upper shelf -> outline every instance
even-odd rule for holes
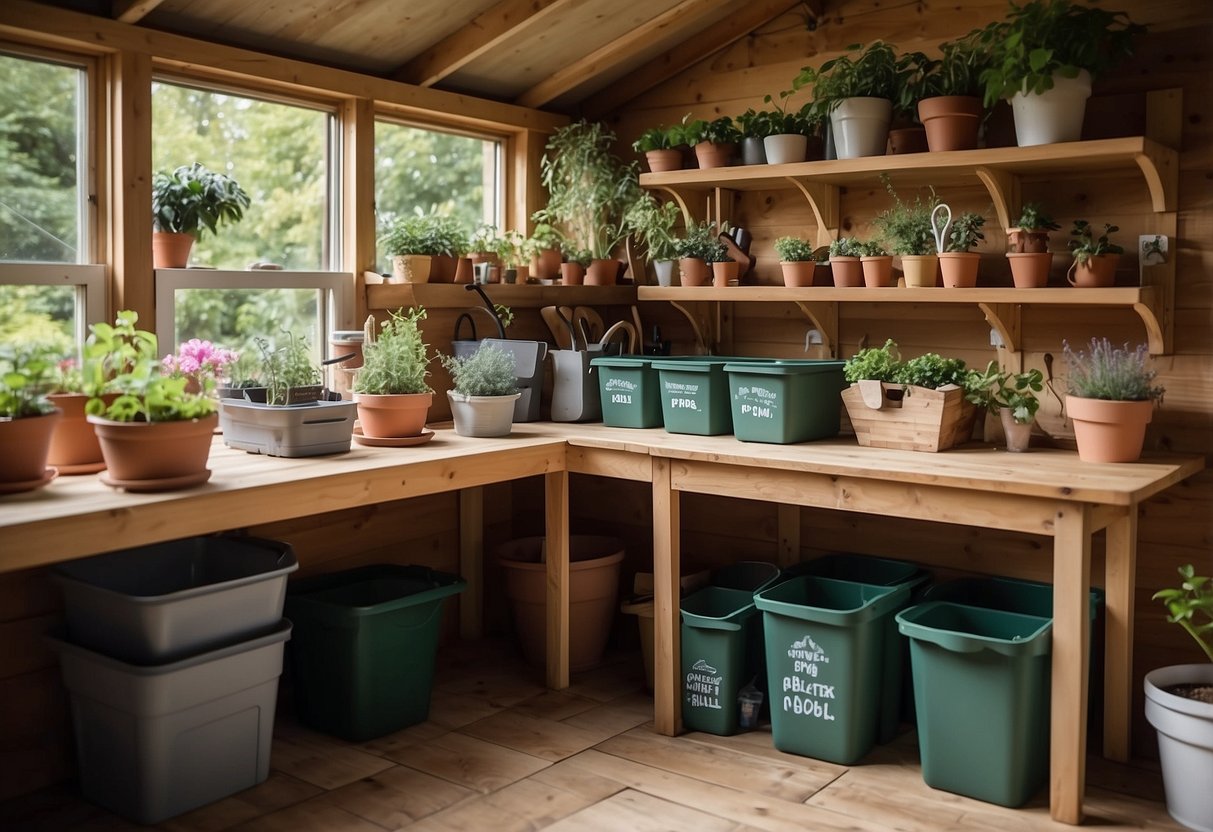
[[[781,286],[685,287],[642,286],[637,289],[638,300],[703,301],[864,302],[959,303],[993,303],[1130,307],[1151,300],[1154,291],[1149,287],[1073,288],[1040,288],[1036,289],[996,288],[889,287],[883,288],[857,287],[853,288],[823,287],[790,288]]]
[[[610,305],[630,305],[636,302],[636,288],[632,286],[573,286],[526,284],[487,284],[482,287],[493,302],[514,308],[538,308],[551,305],[579,306]],[[480,298],[461,284],[426,283],[422,284],[393,283],[366,286],[368,309],[392,309],[419,305],[429,309],[476,307],[481,305]]]

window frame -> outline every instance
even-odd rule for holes
[[[108,266],[99,264],[67,264],[35,262],[3,261],[0,265],[0,285],[37,286],[70,286],[75,288],[76,317],[75,326],[75,338],[77,345],[82,344],[87,335],[89,324],[108,322]]]

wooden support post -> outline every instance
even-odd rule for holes
[[[680,571],[680,494],[672,489],[670,460],[654,457],[652,464],[654,606],[654,726],[657,733],[672,736],[681,732],[680,683],[680,631],[679,627]]]
[[[342,123],[344,146],[342,181],[344,193],[342,222],[343,226],[342,269],[353,273],[355,282],[355,307],[351,320],[337,323],[340,328],[356,329],[361,327],[368,314],[364,275],[366,271],[377,272],[374,167],[374,108],[372,100],[359,98],[345,101],[342,108]]]
[[[1104,756],[1119,762],[1127,762],[1130,756],[1133,691],[1133,644],[1135,609],[1134,588],[1135,584],[1138,511],[1133,505],[1125,515],[1109,524],[1106,531],[1105,574],[1105,660],[1104,683]]]
[[[569,684],[569,548],[568,525],[568,471],[560,470],[545,474],[545,518],[547,585],[547,598],[546,678],[548,687],[555,690],[567,688]]]
[[[506,186],[507,199],[504,227],[513,228],[528,236],[532,231],[531,216],[546,203],[547,195],[541,180],[540,162],[548,139],[548,134],[533,130],[520,130],[510,138],[512,165]]]
[[[138,313],[141,329],[155,329],[155,291],[151,252],[151,161],[152,153],[151,102],[152,61],[148,54],[131,51],[120,51],[108,57],[112,107],[110,124],[111,148],[109,194],[111,198],[110,222],[113,277],[113,312],[118,309],[133,310]],[[166,348],[172,334],[159,333]]]
[[[484,543],[483,486],[459,490],[460,555],[460,573],[467,583],[467,587],[460,597],[460,632],[463,639],[477,639],[483,636],[483,549]]]

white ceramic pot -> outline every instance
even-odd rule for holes
[[[845,159],[884,155],[886,150],[889,126],[892,115],[892,102],[886,99],[869,97],[857,97],[843,100],[830,114],[834,142],[838,159]]]
[[[674,285],[674,279],[676,262],[672,260],[662,260],[658,261],[653,261],[653,265],[655,273],[659,286],[668,287]]]
[[[1213,685],[1213,663],[1163,667],[1146,674],[1144,681],[1146,718],[1157,730],[1168,813],[1178,822],[1197,832],[1213,832],[1213,709],[1213,705],[1168,693],[1165,689],[1174,685],[1192,683]]]
[[[465,396],[448,390],[447,394],[450,402],[456,433],[462,436],[477,437],[497,437],[509,435],[512,429],[515,401],[520,398],[521,393],[503,396]]]
[[[803,162],[807,159],[808,137],[804,135],[794,134],[780,134],[765,137],[763,140],[767,164],[777,164]]]
[[[1091,76],[1086,70],[1081,70],[1076,78],[1066,78],[1059,75],[1053,75],[1054,88],[1040,94],[1017,92],[1011,99],[1018,146],[1028,146],[1080,140],[1086,103],[1091,94]]]

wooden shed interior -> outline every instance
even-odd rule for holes
[[[353,298],[340,329],[416,302],[427,306],[426,341],[445,353],[457,318],[469,305],[460,287],[376,283],[375,129],[381,119],[494,139],[502,148],[500,225],[528,233],[545,199],[539,166],[548,135],[579,117],[603,121],[617,136],[616,153],[631,161],[631,144],[647,127],[740,113],[786,88],[803,65],[818,66],[852,44],[880,39],[923,52],[1005,14],[1006,0],[889,3],[876,0],[424,0],[311,0],[256,4],[231,0],[5,0],[0,6],[0,53],[71,59],[88,67],[92,159],[89,187],[90,262],[106,266],[105,318],[124,308],[156,321],[157,292],[151,255],[152,83],[158,77],[309,104],[335,113],[341,140],[337,247],[331,268],[351,275]],[[1042,146],[1033,162],[971,169],[889,157],[888,170],[900,190],[935,184],[953,207],[991,217],[980,248],[987,289],[979,303],[949,294],[936,303],[821,295],[819,300],[783,301],[775,238],[863,233],[889,200],[874,165],[825,184],[726,168],[715,179],[693,170],[653,175],[648,184],[697,215],[729,219],[751,230],[757,262],[754,285],[679,297],[648,285],[643,258],[629,262],[640,283],[577,295],[610,322],[640,316],[646,337],[655,327],[683,353],[842,359],[891,337],[907,357],[935,351],[980,367],[993,360],[1015,369],[1060,367],[1061,347],[1104,335],[1116,343],[1147,343],[1167,394],[1148,431],[1147,450],[1207,459],[1213,444],[1213,9],[1207,0],[1099,0],[1149,27],[1129,61],[1097,79],[1083,140],[1113,140],[1100,154]],[[529,477],[388,502],[317,496],[306,513],[266,510],[270,521],[233,524],[255,535],[290,542],[300,561],[299,577],[377,562],[412,563],[458,573],[472,548],[483,552],[483,597],[470,592],[448,607],[443,645],[467,664],[482,659],[458,638],[463,605],[483,604],[482,631],[508,636],[510,625],[493,548],[510,538],[544,533],[546,469],[538,464]],[[971,573],[1050,581],[1056,576],[1050,536],[901,510],[885,516],[705,490],[681,497],[682,574],[743,559],[791,562],[843,550],[920,562],[942,579]],[[26,497],[0,497],[0,747],[0,828],[118,828],[90,814],[58,827],[29,813],[42,790],[60,788],[74,775],[71,721],[56,659],[43,637],[62,624],[61,600],[46,565],[65,558],[13,550],[2,527],[18,524]],[[1206,468],[1143,502],[1128,527],[1138,541],[1130,572],[1131,670],[1131,757],[1157,780],[1155,733],[1143,716],[1142,677],[1156,667],[1200,661],[1200,653],[1150,597],[1189,562],[1203,575],[1213,570],[1213,474]],[[1077,217],[1119,225],[1126,246],[1115,288],[1088,300],[1015,299],[1005,259],[1005,206],[1045,199],[1064,229]],[[568,468],[568,527],[577,533],[617,535],[627,543],[623,590],[652,565],[656,506],[647,483]],[[1052,829],[1047,794],[1020,814],[974,815],[945,803],[895,801],[888,813],[860,806],[884,800],[880,778],[825,809],[840,829]],[[1135,768],[1103,768],[1094,727],[1088,811],[1113,828],[1171,828],[1158,788],[1134,790]],[[290,798],[279,779],[275,809],[203,818],[163,828],[226,828],[265,815],[247,828],[395,829],[421,817],[378,822],[325,804],[310,822],[298,807],[319,791],[309,786]],[[640,801],[575,821],[587,801],[535,813],[534,828],[564,820],[568,828],[650,828],[653,794],[693,809],[696,793],[632,784]],[[495,286],[491,295],[516,312],[510,338],[549,338],[539,308],[562,301],[559,286]],[[430,828],[479,828],[548,800],[542,777],[509,798]],[[777,751],[711,743],[711,774],[668,775],[713,791],[729,785],[721,760],[744,751],[769,762]],[[1047,446],[1073,449],[1073,432],[1057,396],[1045,396],[1038,419]],[[719,828],[785,828],[789,816],[765,813],[758,801]],[[1138,235],[1167,235],[1172,253],[1163,266],[1141,266],[1135,248]],[[989,147],[1015,144],[1008,113],[998,111],[988,126]],[[581,694],[631,674],[615,663],[571,691]],[[1090,581],[1104,585],[1104,532],[1090,546]],[[376,749],[306,745],[334,771],[342,754]],[[924,483],[950,463],[946,454],[920,456]],[[138,526],[138,508],[105,510],[114,527]],[[393,749],[440,740],[428,722]],[[614,647],[634,649],[631,620],[619,617]],[[675,753],[633,738],[637,758]],[[436,395],[430,421],[449,419],[447,401]],[[651,828],[684,828],[699,821],[672,816]],[[545,783],[566,799],[575,775]],[[438,392],[450,386],[445,371],[435,366],[431,381]],[[374,775],[352,764],[343,783]],[[1052,282],[1060,283],[1068,258],[1058,256]],[[503,671],[496,681],[533,691]],[[525,679],[519,662],[498,660]]]

